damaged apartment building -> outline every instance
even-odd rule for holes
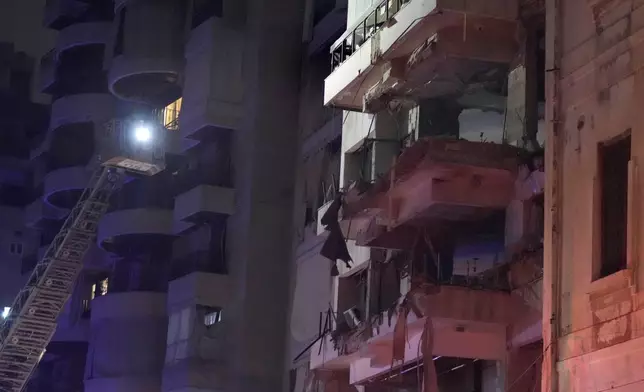
[[[309,344],[300,351],[293,377],[296,391],[393,391],[436,391],[473,391],[538,390],[541,381],[544,188],[545,98],[545,12],[544,3],[510,0],[480,2],[400,0],[348,1],[346,29],[329,49],[331,69],[324,82],[324,104],[340,113],[341,139],[320,153],[318,171],[334,165],[333,180],[317,175],[306,179],[322,178],[315,195],[317,211],[306,211],[310,239],[298,254],[291,332],[302,334],[308,321]]]
[[[56,316],[57,329],[43,352],[25,390],[31,392],[100,392],[277,391],[308,392],[453,391],[636,392],[644,386],[641,301],[642,211],[639,154],[644,147],[637,130],[642,125],[644,0],[283,0],[278,3],[264,0],[47,0],[42,25],[56,33],[56,46],[41,59],[37,90],[51,96],[51,107],[28,102],[29,60],[10,46],[0,45],[0,96],[3,100],[0,139],[0,221],[2,319],[15,321],[11,300],[54,239],[90,179],[106,134],[132,116],[150,121],[170,136],[165,171],[152,178],[128,177],[100,222],[69,301]],[[10,377],[29,378],[12,361],[0,361],[0,392]],[[0,339],[0,349],[19,344]]]
[[[319,314],[317,323],[309,312],[310,329],[318,330],[301,356],[308,358],[295,376],[297,391],[533,391],[556,392],[641,391],[643,386],[641,293],[642,267],[641,157],[642,47],[644,3],[636,0],[455,1],[388,0],[380,1],[349,1],[346,32],[330,47],[332,70],[324,81],[324,103],[343,112],[338,192],[317,210],[318,263],[325,263],[328,275],[306,283],[296,282],[300,297],[308,295]]]

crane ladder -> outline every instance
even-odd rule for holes
[[[84,191],[41,260],[37,263],[27,283],[18,294],[13,303],[9,314],[0,327],[0,392],[21,392],[44,353],[56,330],[56,320],[71,295],[77,278],[82,269],[84,256],[95,240],[99,221],[107,211],[110,197],[118,187],[122,172],[115,168],[104,166],[95,172],[88,186]]]

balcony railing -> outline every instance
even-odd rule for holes
[[[403,6],[412,0],[382,0],[371,13],[350,29],[346,31],[335,45],[331,48],[332,60],[332,69],[336,68],[349,58],[358,49],[393,17],[398,13]]]
[[[182,99],[180,98],[167,106],[161,109],[156,109],[153,111],[153,115],[159,124],[160,124],[169,130],[174,131],[179,129],[179,117],[181,110]]]

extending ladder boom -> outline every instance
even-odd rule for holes
[[[84,256],[95,240],[99,221],[107,211],[110,197],[119,185],[121,173],[112,167],[100,167],[93,176],[89,185],[85,190],[46,252],[43,258],[35,267],[27,283],[14,300],[10,313],[0,327],[0,392],[21,392],[44,353],[55,332],[57,319],[67,301],[71,295],[78,276],[82,269]]]

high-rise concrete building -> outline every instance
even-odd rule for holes
[[[165,171],[151,178],[127,178],[99,225],[96,244],[89,252],[73,293],[58,320],[58,328],[27,388],[31,391],[138,391],[279,390],[288,383],[285,370],[290,366],[288,332],[291,272],[293,207],[299,134],[301,67],[314,54],[328,66],[326,56],[319,53],[339,32],[336,13],[335,22],[321,27],[323,35],[313,33],[314,25],[336,5],[286,1],[278,6],[268,2],[153,0],[106,1],[56,0],[46,2],[43,25],[57,32],[56,46],[41,59],[39,90],[53,97],[49,125],[23,158],[30,182],[24,188],[37,194],[15,210],[22,216],[9,220],[38,234],[38,243],[29,247],[23,240],[26,274],[51,242],[101,160],[98,151],[109,130],[133,118],[166,130],[169,140]],[[14,285],[7,287],[6,303],[24,282],[7,277]],[[318,112],[322,110],[321,95],[307,104]],[[325,72],[318,73],[318,86]]]

